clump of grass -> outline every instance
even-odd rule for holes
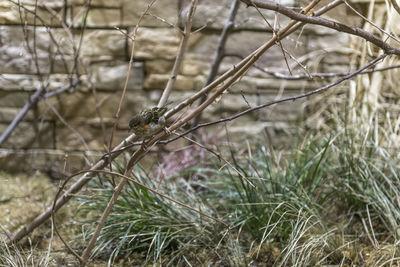
[[[210,248],[216,245],[223,236],[224,230],[221,224],[166,199],[159,195],[152,192],[141,186],[129,182],[116,202],[116,203],[99,238],[99,245],[94,251],[95,255],[108,251],[110,255],[110,262],[114,261],[118,255],[126,257],[140,251],[143,260],[147,262],[162,263],[175,262],[182,249],[189,246],[196,248]],[[214,214],[213,208],[205,203],[197,196],[195,191],[190,184],[182,180],[179,185],[168,183],[164,183],[160,186],[151,179],[139,165],[133,171],[133,178],[144,185],[157,189],[161,193],[171,196],[175,199],[210,215]],[[101,184],[93,184],[96,188],[96,195],[90,197],[80,210],[83,212],[95,210],[99,212],[103,211],[114,190],[112,185],[108,182]]]
[[[257,242],[260,249],[264,243],[293,241],[293,244],[299,240],[310,239],[310,245],[305,248],[295,246],[282,250],[281,262],[291,262],[289,255],[295,250],[307,255],[326,248],[324,241],[329,236],[320,217],[320,209],[325,200],[318,195],[323,191],[321,171],[329,145],[328,142],[318,150],[313,152],[310,146],[304,153],[293,155],[291,163],[284,171],[277,165],[271,167],[271,158],[265,147],[261,146],[255,156],[237,158],[231,153],[233,165],[238,172],[234,172],[229,168],[222,168],[218,165],[208,168],[199,167],[187,169],[192,174],[194,170],[202,177],[208,177],[203,181],[189,182],[184,179],[171,179],[175,182],[166,181],[159,186],[139,167],[134,171],[134,179],[192,207],[197,208],[203,212],[222,219],[233,228],[228,232],[220,225],[194,212],[173,203],[141,186],[129,184],[119,198],[100,236],[100,245],[96,248],[95,253],[110,251],[111,263],[119,255],[129,256],[140,250],[147,262],[170,263],[190,257],[192,251],[182,248],[189,247],[196,250],[213,249],[218,248],[224,251],[214,263],[220,260],[228,262],[233,260],[233,265],[250,261],[244,255],[251,249],[251,242]],[[95,184],[97,194],[90,198],[83,210],[103,210],[113,191],[113,187],[109,183],[103,185]],[[243,243],[244,239],[250,241],[248,244]],[[256,257],[260,256],[259,248]],[[225,249],[236,247],[230,251]],[[179,174],[184,176],[184,171]]]
[[[380,121],[378,116],[372,116],[368,124],[362,124],[359,119],[350,127],[342,124],[343,128],[340,134],[347,138],[338,138],[332,147],[332,151],[336,157],[333,169],[336,176],[336,181],[334,185],[337,192],[343,196],[349,208],[358,211],[365,222],[376,221],[375,225],[379,231],[393,234],[396,242],[398,242],[400,235],[399,227],[400,217],[400,159],[398,152],[399,146],[397,145],[398,133],[398,125],[396,133],[388,127],[382,127],[382,124],[386,124],[388,120]],[[377,245],[377,239],[372,242]],[[352,127],[355,125],[359,127]]]
[[[390,139],[379,138],[382,128],[349,126],[345,120],[337,120],[337,126],[327,133],[318,133],[318,137],[309,134],[289,155],[278,160],[274,151],[260,144],[253,150],[248,150],[246,155],[230,148],[226,159],[231,162],[229,166],[222,162],[188,168],[177,173],[173,179],[166,178],[162,183],[156,183],[138,166],[134,173],[134,179],[194,208],[220,219],[231,226],[229,232],[221,225],[149,191],[141,186],[129,184],[119,198],[100,236],[100,243],[95,252],[99,255],[108,251],[111,263],[121,256],[127,257],[140,254],[144,262],[168,265],[191,264],[225,264],[229,266],[241,266],[250,264],[266,263],[270,266],[304,266],[334,264],[350,264],[364,265],[394,263],[399,258],[398,224],[400,220],[399,195],[399,176],[400,160],[396,153],[384,148]],[[85,209],[103,211],[114,187],[106,183],[94,185],[98,193],[86,202]],[[196,174],[196,180],[185,179],[185,173]]]
[[[13,267],[36,266],[49,266],[49,254],[46,255],[45,253],[39,252],[36,251],[31,243],[29,249],[24,249],[16,245],[10,245],[0,236],[0,266],[9,267]]]
[[[330,143],[329,140],[322,145],[306,142],[304,149],[293,151],[287,165],[274,160],[273,155],[266,147],[260,145],[254,156],[250,151],[246,157],[237,158],[234,151],[231,151],[231,157],[236,171],[220,166],[210,169],[204,169],[203,172],[213,174],[215,179],[209,182],[207,188],[213,191],[207,196],[213,195],[213,202],[218,211],[226,216],[227,220],[242,232],[251,235],[251,240],[258,242],[258,252],[252,255],[261,258],[260,252],[264,244],[280,244],[280,255],[274,260],[283,264],[308,266],[316,262],[329,251],[333,253],[334,249],[329,239],[334,233],[328,230],[322,218],[323,206],[329,199],[329,194],[333,191],[325,186],[325,171]],[[330,258],[326,257],[325,261]]]

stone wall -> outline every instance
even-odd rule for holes
[[[74,48],[79,46],[83,26],[85,26],[79,54],[79,71],[83,82],[76,88],[40,102],[31,109],[7,141],[0,148],[0,169],[24,171],[34,169],[61,169],[67,159],[72,169],[84,168],[103,151],[110,133],[126,76],[131,48],[130,37],[125,33],[131,33],[141,14],[150,1],[122,0],[92,0],[90,9],[86,16],[86,0],[66,0],[39,1],[35,8],[35,0],[20,0],[21,7],[14,1],[0,0],[0,132],[3,132],[32,94],[43,86],[49,91],[58,89],[68,84],[74,61]],[[180,40],[180,33],[170,25],[181,26],[180,22],[187,11],[187,1],[171,0],[158,0],[151,10],[152,16],[146,16],[141,24],[135,48],[135,61],[129,82],[127,95],[121,111],[121,117],[114,140],[116,145],[126,136],[129,118],[142,109],[156,104],[169,77]],[[202,87],[206,79],[221,30],[229,13],[230,1],[199,0],[193,27],[198,30],[191,37],[189,47],[170,100],[174,105]],[[284,96],[296,94],[321,86],[319,81],[289,81],[277,79],[257,69],[252,69],[228,91],[218,103],[214,103],[204,114],[204,120],[209,121],[233,114],[246,108]],[[343,71],[348,69],[347,53],[345,49],[349,40],[346,35],[316,27],[307,26],[302,30],[281,42],[294,58],[309,66],[309,71]],[[281,145],[296,132],[296,122],[304,116],[304,100],[279,105],[248,115],[228,124],[229,132],[235,137],[268,135],[274,145]],[[241,4],[236,21],[236,28],[228,38],[227,53],[245,56],[270,38],[272,34],[256,10]],[[276,46],[271,49],[258,61],[258,65],[271,71],[287,73],[287,67],[280,48]],[[221,73],[240,60],[236,57],[226,57],[220,69]],[[334,15],[348,21],[351,17],[342,7]],[[295,66],[296,62],[288,57],[288,61],[294,73],[305,73],[302,69]],[[282,4],[295,7],[300,5],[297,0],[281,0]],[[266,18],[273,23],[275,13],[263,11]],[[285,25],[288,19],[282,16],[277,16],[279,25]]]

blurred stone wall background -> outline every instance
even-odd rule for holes
[[[40,102],[27,115],[0,150],[0,169],[15,171],[38,169],[50,170],[62,169],[65,161],[76,169],[85,167],[104,151],[104,144],[107,144],[127,72],[131,46],[131,41],[124,33],[131,33],[141,14],[150,1],[140,0],[92,0],[80,51],[79,66],[82,82],[77,88]],[[30,11],[35,11],[35,0],[20,0],[21,8],[16,1],[0,0],[0,132],[3,132],[32,94],[44,84],[48,86],[48,90],[55,90],[68,84],[74,60],[74,52],[71,39],[78,45],[86,8],[84,0],[66,0],[38,1],[36,11],[38,15],[36,19]],[[142,109],[156,104],[169,77],[180,40],[178,31],[156,17],[164,18],[168,23],[180,26],[187,9],[188,1],[172,0],[158,0],[141,24],[135,48],[135,61],[129,82],[127,95],[121,113],[121,118],[114,140],[117,145],[127,134],[129,118]],[[206,80],[221,30],[229,12],[231,1],[200,0],[195,16],[193,28],[198,30],[191,37],[189,46],[170,101],[173,105],[201,88]],[[323,82],[316,80],[280,80],[253,67],[218,103],[213,104],[203,116],[203,121],[210,121],[236,113],[250,106],[267,102],[279,97],[296,94],[321,86]],[[348,36],[318,27],[307,26],[302,31],[287,38],[281,44],[311,72],[337,72],[349,70],[348,55]],[[228,124],[230,134],[234,137],[268,136],[273,145],[280,146],[296,132],[297,122],[305,117],[304,100],[274,106],[241,118]],[[220,69],[221,73],[240,60],[237,56],[244,57],[271,37],[272,33],[256,10],[241,4],[235,23],[236,27],[229,37],[226,52],[236,56],[226,57]],[[258,62],[258,66],[273,71],[289,74],[280,47],[274,46]],[[331,12],[331,16],[356,26],[359,20],[343,7]],[[34,57],[27,47],[25,35],[33,48],[36,38],[36,54],[40,75],[36,70]],[[287,58],[293,73],[305,73],[293,59]],[[281,0],[282,5],[298,7],[303,3],[293,0]],[[275,16],[273,12],[263,11],[266,18],[273,23]],[[277,23],[283,27],[289,19],[278,15]],[[71,28],[72,38],[64,28]]]

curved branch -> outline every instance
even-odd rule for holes
[[[344,32],[353,35],[358,36],[374,44],[384,50],[388,54],[393,54],[400,55],[400,49],[392,46],[381,40],[375,36],[368,32],[360,28],[348,26],[341,23],[330,20],[325,18],[309,16],[296,12],[284,6],[277,3],[271,1],[249,0],[240,0],[250,6],[254,4],[259,8],[273,10],[282,14],[294,20],[299,21],[306,23],[318,25],[322,26],[336,30],[340,32]]]

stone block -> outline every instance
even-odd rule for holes
[[[17,115],[20,112],[21,108],[4,107],[0,107],[0,122],[5,124],[9,124]],[[26,114],[24,118],[26,120],[34,120],[35,116],[34,112],[33,110],[29,110]]]
[[[88,118],[97,116],[96,109],[96,102],[95,98],[91,92],[84,92],[76,91],[72,93],[68,92],[64,93],[51,98],[46,101],[40,101],[38,104],[38,113],[46,118],[51,119],[58,120],[57,116],[51,109],[52,106],[64,119],[68,121],[75,117],[79,117]],[[102,94],[97,94],[98,102],[102,103],[108,99]]]
[[[53,74],[42,77],[42,82],[37,75],[10,74],[2,74],[0,77],[0,89],[6,91],[10,93],[18,91],[29,91],[32,93],[37,90],[43,86],[41,85],[46,86],[47,91],[51,91],[59,89],[66,86],[70,83],[70,75],[64,74]],[[81,80],[81,84],[77,86],[75,90],[80,90],[88,87],[87,77],[83,74],[80,78]]]
[[[107,7],[105,8],[97,8],[91,7],[87,15],[86,22],[86,27],[111,27],[118,26],[122,24],[121,10],[118,8]],[[68,9],[67,19],[67,23],[76,27],[81,27],[84,20],[84,16],[86,15],[87,9],[85,6],[74,6]]]
[[[44,121],[29,122],[21,121],[6,141],[2,145],[3,148],[23,149],[30,148],[54,148],[55,144],[54,135],[54,125],[52,122]],[[8,125],[8,123],[0,123],[0,132],[4,132]]]
[[[0,66],[0,73],[18,73],[33,74],[37,73],[36,67],[34,62],[34,58],[26,47],[25,38],[21,27],[17,26],[4,26],[0,26],[0,62],[3,62]],[[36,27],[36,53],[37,55],[39,68],[41,73],[50,73],[49,51],[51,46],[50,36],[44,27]],[[27,25],[26,30],[30,46],[33,47],[34,41],[33,35],[34,33],[34,28]]]
[[[99,153],[93,152],[85,152],[85,156],[82,152],[66,151],[51,149],[36,149],[20,150],[6,149],[0,148],[0,165],[2,170],[13,172],[28,172],[37,169],[51,173],[56,172],[54,173],[64,172],[64,165],[66,161],[66,173],[73,173],[88,168],[88,160],[92,163],[101,156]],[[22,161],[25,164],[21,164]],[[59,176],[54,178],[60,178]]]
[[[9,1],[0,1],[0,24],[21,24],[21,15],[23,19],[23,23],[26,23],[27,25],[50,26],[61,26],[61,22],[59,18],[61,18],[64,11],[64,5],[63,1],[38,1],[37,7],[35,7],[35,1],[20,1],[21,5],[20,9],[17,4],[15,4]],[[52,9],[52,12],[51,12],[46,8]],[[57,16],[52,15],[53,11]],[[36,16],[33,14],[36,13]],[[45,8],[44,3],[46,6]]]
[[[62,29],[57,29],[53,28],[48,30],[43,27],[36,27],[36,51],[40,73],[45,74],[56,72],[71,73],[73,69],[74,63],[72,43],[71,36]],[[21,27],[17,26],[3,26],[0,26],[0,62],[3,62],[0,66],[0,72],[4,74],[6,73],[13,74],[21,73],[26,74],[37,74],[36,64],[34,60],[35,56],[32,55],[26,45],[26,41]],[[26,26],[26,31],[31,49],[33,52],[34,37],[34,28],[30,26]],[[79,70],[82,74],[84,68],[79,63]],[[60,53],[67,53],[67,55]]]
[[[271,39],[272,34],[263,32],[239,31],[231,34],[228,39],[226,46],[226,53],[239,55],[245,57]],[[267,50],[257,61],[258,66],[264,67],[287,70],[286,62],[282,50],[278,45],[274,45]],[[290,53],[290,56],[286,54],[286,58],[290,66],[297,65],[291,58],[291,56],[297,58],[305,53],[307,48],[304,45],[296,46],[296,40],[286,38],[280,42],[284,49]],[[298,38],[301,43],[306,40],[305,36]]]
[[[232,1],[228,0],[219,1],[207,0],[199,1],[193,22],[193,28],[200,28],[204,27],[212,29],[222,29],[224,26],[228,18]],[[274,25],[275,15],[274,11],[260,9],[258,10],[252,7],[248,7],[241,2],[234,22],[237,29],[255,29],[259,30],[263,29],[271,31],[268,25],[263,18],[266,18],[271,25]],[[187,14],[189,11],[190,1],[184,1],[184,6],[180,15],[180,21],[183,22],[186,20]],[[296,2],[293,0],[286,0],[284,1],[280,1],[280,4],[288,6],[293,6]],[[285,16],[278,15],[278,20],[281,25],[285,25],[288,20]],[[259,10],[262,14],[263,16],[259,15]]]
[[[210,63],[202,60],[189,58],[185,58],[182,63],[181,69],[180,73],[183,75],[192,76],[203,75],[208,76],[209,73]]]
[[[189,76],[178,75],[173,87],[175,91],[176,90],[197,90],[201,88],[205,81],[205,78],[201,76],[197,76],[193,77]],[[147,89],[164,89],[167,84],[170,75],[166,74],[151,74],[146,77],[144,84],[144,88]]]
[[[156,1],[149,11],[150,15],[144,16],[140,24],[141,26],[148,27],[172,27],[169,25],[176,25],[178,20],[179,0],[164,0],[162,1]],[[143,13],[146,9],[150,3],[150,0],[133,1],[129,0],[124,0],[122,4],[123,20],[123,25],[130,26],[136,25]],[[167,23],[163,22],[164,19]]]
[[[283,80],[271,78],[261,78],[248,76],[244,76],[228,90],[235,93],[256,93],[269,92],[273,91],[278,92],[282,89],[282,92],[288,91],[294,91],[301,92],[308,88],[313,88],[316,86],[306,80]]]
[[[72,93],[65,93],[49,99],[45,102],[41,101],[38,105],[38,114],[47,119],[51,119],[58,120],[58,117],[51,110],[49,105],[56,109],[59,114],[69,123],[71,122],[79,125],[84,124],[90,124],[90,121],[97,120],[101,117],[105,120],[115,117],[121,97],[122,89],[117,91],[111,91],[107,92],[101,91],[96,91],[96,98],[91,91],[87,92],[76,91]],[[126,95],[121,110],[120,117],[120,121],[128,130],[127,126],[130,118],[144,108],[155,105],[156,101],[151,98],[151,92],[133,90],[129,90]],[[98,109],[100,113],[99,115],[97,109]]]
[[[173,29],[163,28],[149,28],[141,27],[138,32],[135,47],[135,57],[139,59],[175,59],[178,49],[179,44],[181,39],[181,35]],[[131,49],[131,42],[129,42],[129,49]],[[131,28],[130,32],[133,30]]]
[[[205,62],[211,62],[217,48],[218,43],[219,35],[214,33],[197,32],[192,34],[191,35],[189,41],[187,54],[185,55],[187,59],[197,60]]]
[[[41,83],[39,77],[36,75],[14,74],[1,74],[0,77],[0,88],[3,90],[36,90],[40,88],[41,87]]]
[[[122,6],[125,0],[111,0],[113,1],[107,0],[91,0],[91,5],[97,7],[110,7],[117,8]],[[87,4],[87,0],[68,0],[68,4],[74,6],[78,5],[81,6]]]
[[[25,104],[29,99],[30,94],[28,92],[16,91],[0,91],[0,107],[4,107],[19,108],[23,107]]]
[[[107,64],[95,64],[91,66],[91,83],[94,87],[98,89],[111,90],[118,90],[123,89],[128,71],[129,62],[114,61],[113,65]],[[130,90],[141,90],[143,86],[144,74],[144,62],[134,62],[131,69],[127,89]]]
[[[307,46],[307,50],[310,51],[323,50],[320,52],[325,52],[323,53],[329,52],[329,50],[335,49],[336,51],[340,51],[345,48],[350,46],[349,45],[349,35],[345,33],[338,33],[337,31],[337,33],[329,35],[308,35]]]
[[[33,6],[36,4],[42,7],[46,5],[47,6],[52,8],[63,7],[64,5],[64,1],[62,0],[24,0],[20,0],[19,3],[23,5],[29,5]],[[0,1],[3,2],[9,2],[7,1]]]
[[[83,35],[83,40],[80,52],[81,57],[102,57],[106,56],[119,57],[126,57],[126,37],[120,32],[116,30],[92,29],[86,29]],[[71,35],[62,29],[58,29],[53,31],[54,38],[58,44],[62,54],[69,55],[74,55],[74,50],[73,46],[78,47],[80,38],[80,32],[76,30],[74,40],[71,40]],[[53,49],[55,54],[56,52],[54,47]]]
[[[157,59],[154,59],[150,60],[146,60],[145,63],[145,70],[147,74],[166,74],[171,73],[171,71],[173,67],[174,62],[173,60]]]
[[[84,121],[79,122],[79,121],[68,122],[69,128],[60,122],[57,125],[55,132],[56,139],[57,149],[68,150],[79,150],[83,151],[94,150],[100,150],[104,148],[105,141],[103,136],[101,130],[94,130],[90,125],[86,125]],[[71,130],[72,127],[75,130]]]
[[[58,122],[55,132],[57,149],[87,151],[104,151],[106,145],[108,148],[109,140],[113,126],[114,120],[110,119],[103,119],[103,121],[99,119],[93,120],[86,120],[82,118],[75,118],[73,121],[69,122],[69,127],[67,127],[63,124]],[[124,139],[129,136],[128,127],[129,120],[136,112],[132,114],[126,119],[126,116],[122,116],[116,130],[113,135],[113,146],[117,145]],[[101,123],[103,123],[104,128],[101,127]],[[128,114],[127,110],[124,114]],[[75,129],[72,132],[71,128]]]
[[[86,56],[102,56],[106,55],[113,56],[126,56],[126,38],[123,34],[116,30],[86,30],[84,34],[84,41],[81,48],[81,55]]]

